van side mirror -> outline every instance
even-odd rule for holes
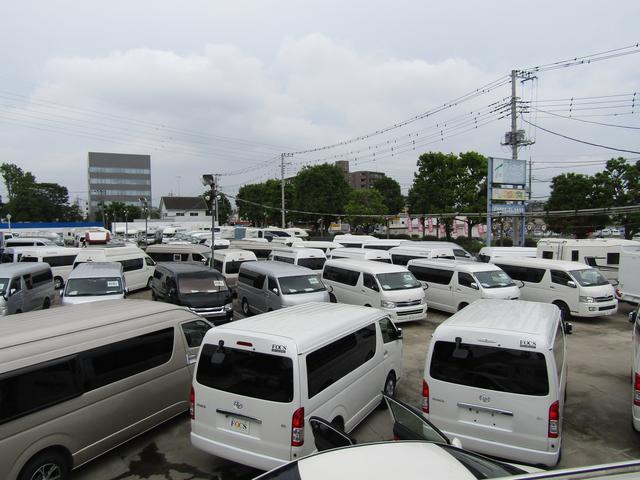
[[[13,296],[16,292],[17,291],[16,288],[11,288],[9,292],[9,296]]]
[[[60,289],[59,292],[59,296],[62,297],[64,296],[64,289]]]
[[[572,330],[573,328],[571,323],[564,321],[563,324],[563,330],[566,335],[568,335],[572,333]]]
[[[279,291],[278,288],[274,288],[276,287],[272,288],[271,290],[275,295],[279,295]]]
[[[573,288],[577,288],[577,286],[575,282],[571,280],[570,280],[568,281],[567,281],[566,285],[569,287]]]
[[[429,286],[427,283],[422,283],[422,286],[423,290],[428,290]]]
[[[171,296],[175,296],[177,292],[176,288],[173,288],[173,287],[168,290],[168,294]]]
[[[524,282],[521,280],[516,280],[515,282],[519,289],[523,288],[525,286]]]
[[[637,315],[637,310],[630,312],[628,316],[628,319],[630,323],[634,323],[636,321]]]
[[[399,340],[403,338],[403,333],[401,328],[396,327],[396,329],[394,333],[394,338],[395,340]]]
[[[462,443],[457,437],[454,437],[451,441],[451,445],[457,448],[461,449],[463,448]]]
[[[478,285],[476,282],[471,282],[470,285],[471,288],[477,290],[479,290],[479,286]]]
[[[615,279],[611,279],[613,280],[610,280],[610,282],[614,287],[619,285],[619,280]]]

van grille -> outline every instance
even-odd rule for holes
[[[613,309],[617,306],[613,305],[611,305],[609,306],[599,307],[599,311],[604,311]]]
[[[422,301],[423,300],[417,299],[419,300],[400,302],[396,302],[396,306],[399,307],[407,307],[411,306],[420,305]]]
[[[399,316],[402,316],[419,314],[423,313],[423,310],[422,309],[419,309],[415,310],[403,311],[397,312],[398,317]]]
[[[598,302],[603,302],[612,301],[614,298],[613,294],[608,296],[600,297],[595,297],[595,301]]]

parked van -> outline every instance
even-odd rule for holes
[[[427,259],[434,258],[441,258],[454,260],[456,259],[452,247],[437,247],[413,245],[413,241],[412,244],[391,248],[388,252],[391,257],[392,263],[398,265],[406,265],[410,260],[423,258]]]
[[[398,239],[376,239],[374,240],[367,240],[363,242],[363,248],[365,249],[386,250],[406,244],[410,240]]]
[[[362,248],[365,242],[370,241],[379,240],[375,237],[370,235],[356,235],[346,234],[344,235],[334,235],[333,241],[342,245],[342,247],[349,248]]]
[[[314,270],[322,270],[322,269],[327,257],[323,251],[319,249],[300,247],[280,248],[274,247],[269,258],[271,260],[302,266]]]
[[[195,244],[185,244],[167,243],[165,244],[149,245],[145,251],[147,255],[151,257],[156,262],[187,262],[199,264],[199,265],[208,264],[211,254],[211,248],[203,245]]]
[[[537,249],[534,247],[484,247],[479,250],[478,259],[480,262],[489,263],[495,259],[501,257],[515,257],[536,258],[537,254]]]
[[[78,265],[71,273],[68,278],[64,289],[61,293],[61,305],[73,305],[98,301],[124,299],[127,292],[122,265],[117,262],[91,262]]]
[[[454,242],[442,241],[421,241],[416,240],[411,242],[411,244],[407,244],[402,246],[416,246],[420,248],[451,248],[453,251],[456,260],[475,261],[475,259],[473,255]]]
[[[0,265],[0,316],[31,311],[41,309],[49,309],[55,297],[52,272],[48,264],[40,263],[31,264],[13,263]]]
[[[255,238],[248,240],[232,240],[229,248],[236,249],[240,249],[250,251],[254,253],[258,260],[267,260],[274,246],[264,238]]]
[[[604,276],[597,270],[579,262],[571,262],[533,258],[502,257],[495,260],[494,264],[498,266],[514,280],[523,282],[519,297],[523,300],[539,302],[552,303],[559,307],[565,320],[572,315],[579,317],[590,317],[615,314],[618,307],[614,289]]]
[[[554,466],[560,458],[567,374],[565,336],[561,314],[557,307],[545,303],[519,301],[509,302],[492,299],[480,299],[438,325],[433,334],[426,358],[423,382],[423,410],[431,421],[449,437],[458,437],[464,448],[484,454],[524,463]]]
[[[22,255],[25,250],[33,249],[33,246],[27,246],[25,247],[7,247],[2,250],[1,261],[0,263],[16,263],[20,261]]]
[[[270,469],[313,452],[315,448],[313,436],[304,429],[312,415],[332,420],[347,432],[352,430],[381,403],[381,390],[392,395],[402,372],[402,334],[385,313],[377,309],[325,303],[309,303],[238,321],[210,330],[205,337],[193,382],[192,403],[191,441],[194,446],[222,458],[265,470]]]
[[[233,290],[236,288],[239,269],[241,264],[245,262],[258,261],[256,256],[252,251],[237,249],[226,249],[221,251],[215,250],[214,253],[214,260],[213,264],[215,269],[223,275],[229,288]]]
[[[0,390],[2,394],[0,440],[0,478],[10,480],[55,478],[68,479],[70,471],[165,421],[187,411],[190,385],[199,346],[211,324],[183,308],[145,301],[120,300],[101,303],[100,308],[90,304],[26,314],[0,321]]]
[[[637,272],[640,272],[640,247],[630,246],[622,246],[620,253],[620,263],[618,275],[618,284],[616,287],[616,295],[619,300],[635,304],[640,304],[640,277]]]
[[[425,298],[425,293],[421,285],[407,269],[400,266],[362,260],[340,259],[326,261],[322,276],[323,281],[329,290],[330,301],[363,306],[381,308],[396,323],[407,321],[422,320],[426,319],[427,305]]]
[[[320,249],[324,251],[325,255],[327,255],[334,249],[338,248],[342,248],[342,245],[338,243],[329,241],[305,241],[300,244],[296,244],[296,246],[303,246],[306,248],[313,248]]]
[[[125,277],[128,289],[132,291],[144,288],[150,288],[155,266],[155,261],[139,248],[132,246],[120,246],[118,247],[94,248],[88,248],[82,249],[78,254],[74,263],[74,268],[81,263],[92,262],[108,262],[115,261],[122,264]]]
[[[488,298],[510,300],[517,300],[520,295],[519,288],[507,274],[495,265],[476,262],[463,262],[447,260],[438,260],[416,259],[408,262],[407,269],[427,288],[426,295],[428,305],[432,308],[453,313],[482,298]]]
[[[233,309],[231,293],[222,275],[217,271],[207,266],[178,262],[164,262],[158,264],[155,270],[151,288],[152,300],[159,300],[184,306],[193,312],[217,324],[233,320]]]
[[[14,237],[9,239],[5,240],[4,245],[6,247],[20,247],[29,246],[33,247],[38,246],[57,247],[58,245],[53,241],[47,238],[27,237]]]
[[[294,305],[311,302],[329,302],[329,295],[317,272],[304,267],[273,261],[247,262],[242,264],[239,271],[237,289],[237,297],[240,301],[242,312],[246,317],[254,313],[262,313]]]
[[[331,251],[329,258],[334,259],[342,258],[374,261],[391,264],[391,256],[387,251],[381,250],[361,248],[339,248]]]
[[[37,247],[23,250],[19,262],[43,262],[48,263],[51,268],[54,278],[54,290],[61,290],[64,286],[67,279],[73,268],[73,264],[77,255],[81,249],[69,247]]]

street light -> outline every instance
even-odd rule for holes
[[[211,204],[211,251],[210,268],[214,269],[215,235],[215,226],[214,205],[217,192],[216,193],[217,186],[216,177],[212,174],[202,174],[201,181],[204,186],[209,186],[211,190],[210,196]]]
[[[8,224],[8,228],[10,234],[11,228],[11,218],[12,218],[11,214],[7,214],[6,217]]]
[[[148,234],[147,230],[148,220],[148,206],[147,199],[144,197],[140,197],[138,201],[142,202],[143,208],[143,212],[145,219],[145,237],[144,241],[145,249],[148,243]]]

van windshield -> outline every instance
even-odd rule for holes
[[[1,256],[1,263],[11,263],[14,261],[14,257],[13,254],[9,253],[3,253]]]
[[[383,290],[389,291],[390,290],[400,290],[416,288],[420,288],[421,286],[411,272],[396,272],[394,273],[378,274],[376,276]]]
[[[585,269],[581,270],[575,270],[569,272],[574,279],[583,287],[594,286],[600,286],[609,284],[608,280],[596,269]]]
[[[104,277],[100,278],[86,278],[70,279],[68,280],[65,292],[65,296],[69,297],[90,296],[99,296],[104,295],[123,294],[123,288],[121,279],[117,277]]]
[[[535,351],[511,349],[499,347],[468,344],[461,343],[458,347],[455,342],[443,341],[436,341],[431,361],[430,375],[435,379],[451,383],[484,389],[525,395],[546,396],[549,392],[549,382],[545,356],[541,353]]]
[[[318,257],[320,258],[302,258],[298,260],[298,265],[315,270],[320,270],[323,268],[326,258]]]
[[[515,284],[511,278],[504,272],[500,270],[494,270],[496,271],[476,272],[474,274],[480,285],[484,288],[498,288],[515,286]]]
[[[178,278],[178,289],[179,293],[186,294],[209,293],[215,293],[228,290],[227,285],[223,279],[216,275],[211,275],[211,273],[205,271],[203,272],[193,273],[188,276],[184,275],[180,275]]]
[[[326,290],[325,286],[320,279],[318,275],[305,275],[299,276],[283,277],[279,278],[280,287],[283,294],[300,294]]]

